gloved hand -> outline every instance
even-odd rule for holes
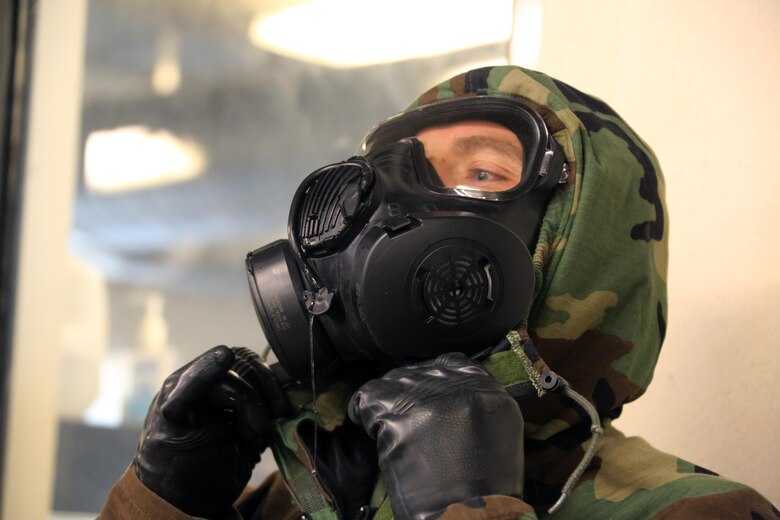
[[[449,505],[475,497],[498,494],[522,498],[524,461],[523,450],[523,420],[519,407],[495,379],[480,365],[459,353],[443,354],[433,360],[392,370],[382,377],[365,383],[353,396],[349,405],[349,416],[377,442],[379,465],[385,480],[396,520],[427,520]]]
[[[267,446],[273,419],[288,414],[289,403],[267,366],[250,349],[219,346],[206,352],[168,377],[151,405],[147,415],[133,464],[137,476],[144,485],[170,503],[191,516],[214,517],[228,510],[247,484],[254,466],[260,459],[260,454]]]

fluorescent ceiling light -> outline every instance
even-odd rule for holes
[[[249,37],[256,46],[293,58],[339,68],[346,68],[433,56],[484,45],[507,41],[512,33],[513,0],[484,0],[478,3],[447,0],[299,0],[281,8],[257,13],[249,26]]]
[[[162,33],[158,39],[157,58],[152,72],[151,81],[153,90],[160,96],[169,96],[177,92],[181,84],[181,67],[179,61],[178,42],[178,38],[175,33],[168,30]]]
[[[151,83],[154,91],[161,96],[169,96],[175,93],[179,89],[181,82],[181,72],[178,60],[174,57],[160,56],[155,64],[152,74]]]
[[[185,181],[197,177],[203,173],[206,161],[204,151],[195,143],[178,137],[165,130],[152,130],[143,126],[128,126],[109,130],[94,131],[87,137],[84,156],[85,184],[89,190],[102,193],[113,193]]]

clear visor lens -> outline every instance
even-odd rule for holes
[[[423,143],[426,156],[433,167],[435,179],[430,179],[435,185],[445,188],[449,188],[468,196],[474,196],[474,192],[479,193],[500,193],[512,190],[519,185],[523,177],[524,155],[524,147],[517,134],[500,124],[484,121],[462,121],[460,122],[426,128],[418,132],[415,137]]]

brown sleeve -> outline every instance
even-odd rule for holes
[[[299,520],[303,513],[294,503],[279,472],[275,472],[266,479],[260,487],[241,496],[236,506],[245,518],[253,520]],[[537,520],[533,509],[526,503],[517,499],[505,496],[494,495],[476,498],[471,500],[449,506],[441,514],[436,520]]]
[[[100,520],[193,520],[190,516],[171,505],[146,487],[138,480],[133,470],[129,467],[114,486],[110,492],[103,509],[98,518]],[[241,520],[241,516],[233,509],[220,520]]]

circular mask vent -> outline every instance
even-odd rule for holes
[[[490,310],[495,300],[496,278],[494,269],[488,258],[480,251],[473,247],[452,244],[441,247],[428,256],[419,266],[415,275],[416,291],[423,304],[423,319],[427,325],[434,321],[446,326],[455,327],[469,323],[483,312]]]

